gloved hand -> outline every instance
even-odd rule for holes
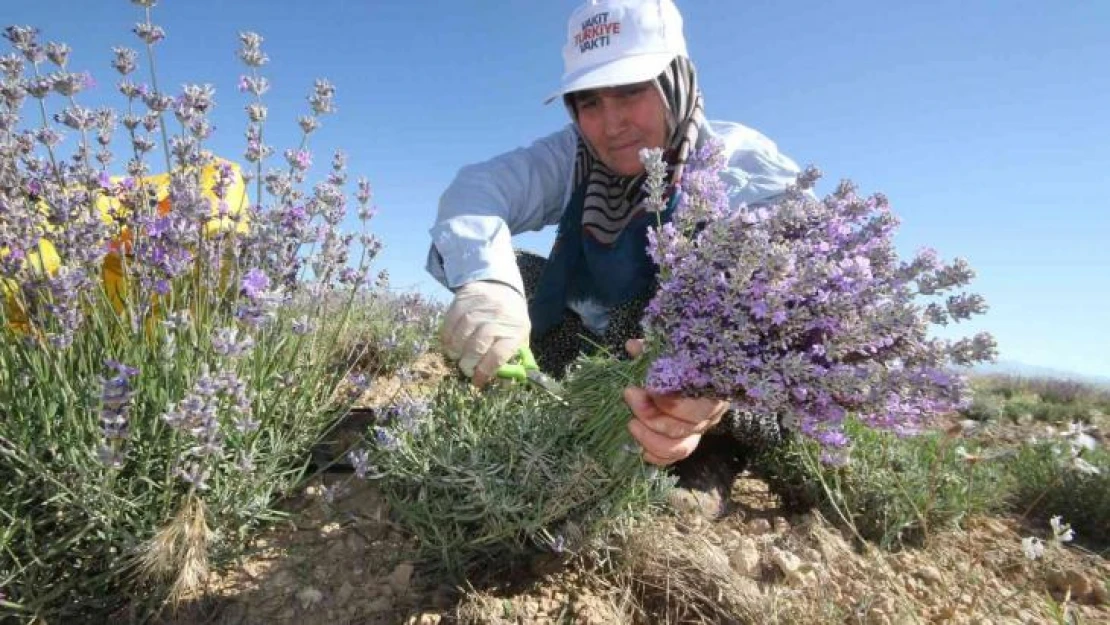
[[[456,291],[454,299],[447,311],[441,331],[440,338],[448,357],[459,360],[459,368],[479,386],[484,386],[495,374],[498,368],[509,361],[520,347],[527,344],[531,328],[526,299],[517,290],[503,283],[494,281],[474,281],[464,285]]]

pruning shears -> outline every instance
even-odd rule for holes
[[[541,371],[529,346],[525,345],[519,349],[512,359],[506,364],[498,368],[495,375],[501,379],[511,380],[522,383],[530,383],[540,388],[557,400],[564,403],[561,385],[552,378]]]

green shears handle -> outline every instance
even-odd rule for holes
[[[499,378],[513,380],[524,383],[529,379],[528,371],[538,371],[539,367],[529,346],[525,345],[519,349],[513,359],[508,363],[498,368],[495,375]]]

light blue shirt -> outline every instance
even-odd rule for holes
[[[557,224],[573,192],[573,171],[578,134],[574,124],[568,124],[563,130],[537,140],[532,144],[462,168],[440,198],[437,220],[430,230],[431,242],[425,270],[450,290],[476,280],[494,280],[510,285],[523,294],[524,289],[513,251],[511,236]],[[720,174],[728,189],[731,206],[766,201],[780,194],[795,181],[800,169],[793,160],[779,151],[775,143],[754,129],[733,122],[709,121],[708,134],[722,141],[728,165]]]

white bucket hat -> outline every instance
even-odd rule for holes
[[[688,56],[681,15],[672,0],[589,0],[572,13],[568,25],[567,40],[563,50],[564,71],[560,88],[545,100],[545,104],[567,93],[589,89],[642,82],[656,78],[677,55]]]

